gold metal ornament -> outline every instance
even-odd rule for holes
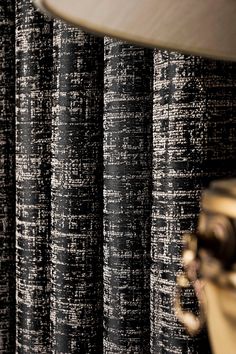
[[[183,309],[181,300],[182,294],[182,290],[188,288],[195,288],[198,281],[198,270],[199,266],[197,258],[197,237],[193,234],[185,234],[183,238],[184,244],[183,258],[182,258],[185,271],[177,276],[177,282],[175,298],[175,312],[178,319],[186,329],[189,334],[193,336],[199,333],[205,324],[205,318],[204,309],[201,302],[199,300],[199,314],[197,315]]]
[[[202,194],[201,211],[199,218],[198,227],[195,234],[183,235],[183,253],[182,260],[184,272],[177,277],[175,304],[175,312],[177,317],[187,330],[190,335],[194,335],[198,333],[207,321],[214,353],[218,354],[223,354],[222,341],[219,340],[219,333],[222,332],[227,336],[227,354],[235,353],[236,339],[233,334],[236,328],[236,316],[232,316],[232,313],[236,313],[236,179],[216,181],[212,182],[209,189]],[[197,316],[183,309],[181,301],[181,293],[183,288],[191,286],[197,291],[197,297],[199,301],[199,315]],[[204,295],[205,289],[208,297]],[[231,307],[229,312],[229,302]],[[235,302],[231,299],[235,298]]]
[[[204,309],[200,301],[199,302],[199,315],[196,315],[190,312],[183,309],[181,301],[181,292],[183,288],[191,287],[191,283],[184,273],[183,273],[177,277],[177,287],[175,297],[175,312],[178,319],[186,329],[188,333],[192,336],[194,336],[198,334],[201,330],[205,324],[205,316]]]

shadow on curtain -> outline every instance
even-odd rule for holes
[[[195,229],[201,191],[212,179],[236,176],[236,64],[141,48],[108,38],[97,38],[57,21],[49,21],[35,10],[28,0],[1,0],[0,13],[0,186],[0,353],[15,353],[148,354],[171,353],[176,354],[211,353],[205,332],[194,338],[189,337],[174,316],[173,301],[176,274],[180,271],[181,241],[182,232]],[[196,309],[196,302],[193,292],[187,292],[185,298],[187,307]]]

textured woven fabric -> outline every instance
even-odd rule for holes
[[[109,354],[116,353],[149,353],[150,313],[150,241],[151,211],[152,119],[152,76],[153,58],[150,50],[135,47],[105,38],[104,102],[104,352]]]
[[[176,275],[181,269],[182,233],[193,230],[196,226],[201,191],[212,179],[236,176],[236,65],[163,51],[146,49],[108,38],[98,38],[57,21],[49,20],[34,9],[29,0],[0,0],[0,237],[0,354],[181,354],[209,354],[210,350],[206,332],[202,332],[196,337],[189,337],[175,317],[173,306]],[[185,293],[185,306],[196,311],[196,300],[192,290]]]
[[[51,94],[52,72],[52,24],[32,8],[26,0],[16,2],[16,45],[15,49],[16,57],[16,120],[15,124],[16,142],[16,266],[16,353],[26,353],[48,352],[50,347],[50,338],[49,334],[50,328],[50,243],[51,218],[50,213],[51,207],[50,196],[51,174],[51,130],[52,98]]]
[[[235,64],[207,60],[197,57],[184,56],[180,54],[155,51],[154,56],[153,117],[153,198],[151,255],[152,259],[151,278],[151,353],[208,353],[206,340],[202,336],[191,339],[187,337],[185,332],[179,325],[173,313],[173,305],[176,280],[176,273],[181,270],[180,260],[182,249],[181,234],[195,230],[197,218],[199,211],[199,200],[202,189],[207,186],[212,179],[230,176],[236,176],[236,138],[235,134],[236,122],[236,68]],[[186,306],[193,308],[196,300],[190,292],[186,296]]]
[[[15,170],[14,166],[15,154],[15,71],[14,54],[15,22],[14,3],[10,0],[6,0],[3,7],[3,2],[0,3],[0,94],[0,353],[13,353],[15,350],[15,263],[14,261],[15,257]]]
[[[102,275],[103,269],[102,248],[103,242],[102,219],[103,200],[102,196],[103,186],[102,150],[103,82],[103,40],[95,38],[82,32],[71,28],[56,21],[53,28],[54,54],[54,72],[52,130],[51,193],[51,299],[50,304],[52,353],[97,353],[102,352],[102,310],[103,304]]]

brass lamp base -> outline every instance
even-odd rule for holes
[[[175,304],[176,315],[179,320],[186,328],[191,335],[195,335],[199,332],[206,321],[208,328],[214,354],[235,354],[236,343],[236,339],[235,335],[236,331],[236,179],[212,182],[208,190],[203,193],[202,202],[202,209],[199,218],[198,230],[196,234],[184,235],[183,265],[185,272],[177,277],[177,288]],[[182,309],[181,301],[181,289],[192,285],[196,290],[200,283],[200,291],[197,295],[199,299],[199,317]]]

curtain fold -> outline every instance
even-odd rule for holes
[[[52,127],[51,198],[51,298],[50,306],[51,316],[51,334],[52,352],[59,353],[95,353],[102,352],[103,277],[103,261],[102,256],[103,234],[102,214],[103,206],[103,156],[102,152],[103,128],[103,41],[59,22],[54,22],[53,32],[54,66],[53,103]]]
[[[152,77],[153,59],[151,50],[135,47],[106,37],[104,45],[105,55],[104,84],[104,212],[103,216],[104,220],[104,353],[150,353],[150,334],[150,245],[152,174]]]
[[[0,40],[1,44],[0,49],[0,353],[14,352],[15,348],[15,261],[15,182],[15,86],[14,44],[15,38],[15,14],[14,3],[10,0],[5,0],[4,6],[0,6],[0,29],[1,35]]]
[[[16,143],[16,353],[45,353],[50,351],[50,262],[51,254],[50,249],[51,227],[51,126],[52,104],[52,82],[53,72],[52,49],[53,40],[52,25],[46,18],[34,10],[29,1],[16,1],[16,31],[15,54],[16,86],[16,119],[15,123]]]
[[[207,343],[203,336],[192,339],[188,338],[177,322],[173,312],[174,293],[177,273],[181,270],[181,263],[182,241],[180,235],[186,232],[195,230],[199,206],[200,193],[213,179],[236,176],[235,95],[235,83],[236,77],[235,64],[226,63],[173,53],[164,52],[156,50],[154,55],[153,130],[153,198],[151,254],[152,258],[151,277],[151,335],[152,353],[181,353],[190,351],[191,353],[208,352]],[[186,307],[194,309],[196,300],[191,293],[185,293]]]
[[[204,331],[196,337],[190,338],[175,317],[173,306],[176,274],[181,271],[182,233],[195,229],[199,208],[200,193],[213,178],[236,177],[236,65],[164,51],[146,49],[109,38],[98,38],[60,22],[49,20],[33,8],[30,0],[0,0],[0,204],[0,353],[121,354],[210,353],[207,335]],[[195,311],[197,302],[192,290],[184,293],[185,307]]]

